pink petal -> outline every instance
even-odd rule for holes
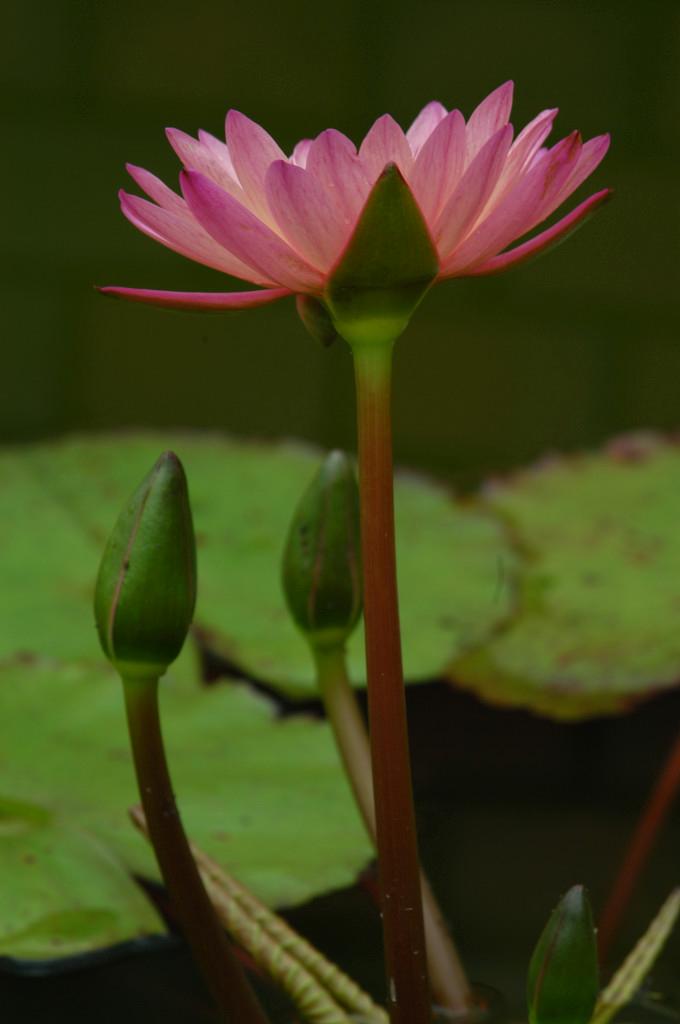
[[[460,243],[481,215],[500,175],[512,139],[512,126],[506,125],[495,133],[482,148],[465,172],[442,210],[435,227],[434,237],[442,263]]]
[[[184,200],[152,173],[144,169],[128,163],[126,169],[137,185],[157,204],[167,210],[171,210],[183,215],[190,215]]]
[[[306,167],[308,154],[312,143],[312,139],[303,139],[298,142],[294,148],[291,158],[291,163],[304,168]]]
[[[238,198],[243,198],[241,187],[235,177],[233,167],[227,151],[226,156],[210,145],[200,142],[178,129],[168,128],[165,132],[169,142],[187,170],[194,170],[199,171]]]
[[[556,107],[542,112],[522,130],[511,146],[498,186],[497,193],[501,194],[514,184],[516,179],[528,166],[545,139],[549,134],[558,111]]]
[[[464,276],[472,276],[491,275],[521,264],[562,242],[592,215],[598,207],[610,198],[613,193],[611,189],[604,189],[588,198],[558,222],[538,235],[513,249],[495,256],[472,268],[465,271]]]
[[[133,225],[150,237],[176,252],[202,264],[257,284],[272,284],[271,280],[256,269],[242,262],[237,257],[220,246],[201,226],[186,207],[184,211],[163,209],[141,198],[120,191],[121,210]]]
[[[524,177],[470,234],[467,238],[442,265],[442,276],[453,276],[501,251],[515,239],[526,233],[538,220],[537,210],[541,209],[546,197],[557,191],[570,172],[571,166],[580,145],[577,132],[560,143]]]
[[[508,81],[495,90],[481,102],[469,118],[466,134],[467,158],[468,163],[472,160],[491,136],[497,133],[499,129],[508,122],[512,105],[514,85],[512,81]]]
[[[260,126],[236,110],[229,110],[226,121],[227,141],[235,169],[246,196],[247,205],[259,218],[267,223],[272,222],[265,194],[265,181],[267,169],[276,160],[287,160],[286,156],[269,134]]]
[[[266,180],[266,192],[270,208],[283,235],[296,251],[312,265],[327,273],[339,256],[353,226],[345,221],[336,198],[330,190],[324,189],[315,176],[306,170],[283,161],[276,161],[270,166]]]
[[[600,163],[608,151],[610,143],[610,137],[608,133],[594,138],[583,144],[577,160],[568,178],[552,201],[552,205],[543,216],[547,216],[563,202],[590,176]]]
[[[443,205],[449,197],[463,172],[465,156],[465,123],[460,111],[454,110],[443,118],[425,141],[417,157],[409,182],[427,223],[433,225]]]
[[[369,194],[371,183],[351,141],[339,131],[328,129],[320,134],[312,143],[308,153],[306,170],[316,178],[322,187],[335,197],[335,202],[347,225],[354,226]]]
[[[536,206],[535,213],[526,227],[526,231],[540,223],[559,205],[559,197],[578,163],[583,148],[580,133],[576,130],[546,152],[542,152],[540,156],[534,163],[529,173],[533,173],[534,168],[545,166],[551,167],[550,173],[547,177],[540,202]]]
[[[376,120],[365,137],[359,149],[359,157],[372,185],[389,163],[395,163],[404,177],[408,177],[413,161],[411,149],[402,129],[388,113]]]
[[[202,293],[155,290],[110,286],[97,288],[104,295],[174,310],[233,311],[244,310],[271,303],[292,294],[288,289],[282,289],[221,293]]]
[[[215,240],[244,262],[253,267],[270,280],[296,292],[319,290],[323,282],[323,276],[308,264],[278,235],[257,218],[253,213],[199,172],[185,171],[181,176],[182,191],[192,212],[199,222]]]
[[[573,131],[551,148],[542,160],[550,166],[550,171],[546,180],[543,199],[539,212],[534,222],[538,224],[548,216],[557,205],[562,190],[578,164],[583,150],[583,143],[580,132]]]
[[[421,110],[405,134],[414,157],[418,154],[421,148],[434,130],[447,114],[446,108],[439,101],[432,101]]]

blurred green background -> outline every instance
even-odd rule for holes
[[[225,110],[233,105],[266,126],[287,150],[300,138],[334,125],[358,141],[378,114],[390,110],[405,126],[429,98],[469,112],[486,93],[510,76],[516,81],[515,130],[546,106],[560,106],[555,138],[577,127],[588,137],[609,129],[614,136],[611,153],[578,197],[607,185],[617,188],[616,199],[555,253],[503,277],[451,282],[430,294],[398,346],[395,406],[397,458],[463,483],[555,448],[571,449],[638,426],[677,427],[679,416],[677,131],[680,109],[680,5],[677,1],[483,0],[477,3],[392,0],[239,4],[207,0],[154,2],[63,0],[26,0],[5,6],[0,67],[8,186],[3,211],[2,299],[4,330],[0,431],[6,441],[128,425],[195,426],[244,434],[301,436],[329,445],[354,446],[350,358],[343,342],[324,352],[305,334],[290,303],[238,315],[173,314],[107,301],[93,291],[93,283],[220,291],[239,284],[168,251],[131,228],[118,209],[116,190],[129,184],[123,162],[140,163],[175,185],[179,166],[163,135],[165,125],[222,133]]]

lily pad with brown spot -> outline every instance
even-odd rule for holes
[[[523,707],[564,720],[625,711],[639,701],[680,682],[680,445],[647,434],[620,438],[598,453],[551,459],[488,488],[478,503],[482,509],[504,517],[521,557],[516,583],[518,602],[516,613],[488,640],[450,663],[449,678],[494,703]]]
[[[0,887],[0,955],[22,960],[43,961],[72,956],[166,931],[164,924],[139,887],[124,868],[115,853],[92,835],[69,824],[42,805],[0,797],[0,874],[3,881]]]

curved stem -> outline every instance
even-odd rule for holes
[[[370,838],[375,844],[376,830],[369,741],[362,716],[348,677],[345,654],[340,647],[314,650],[318,684],[352,790]],[[425,873],[421,869],[420,880],[422,894],[427,960],[435,1000],[440,1007],[462,1014],[471,1007],[472,1000],[470,989],[459,957]]]
[[[605,961],[638,881],[645,867],[680,786],[680,736],[679,732],[645,805],[627,847],[624,857],[601,916],[598,929],[598,943],[601,962]]]
[[[204,888],[183,829],[174,797],[163,744],[158,707],[158,678],[123,678],[128,725],[138,785],[152,843],[165,885],[198,965],[221,1013],[221,1019],[229,1024],[267,1024],[267,1020],[249,984]]]
[[[415,819],[413,803],[399,626],[394,528],[391,423],[391,347],[383,344],[353,344],[357,401],[362,550],[364,574],[364,606],[370,734],[381,903],[389,999],[391,1024],[429,1024],[431,1017]]]

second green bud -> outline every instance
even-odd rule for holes
[[[319,648],[342,645],[354,629],[361,615],[362,603],[362,582],[360,550],[358,487],[351,462],[343,452],[333,451],[327,456],[298,504],[290,527],[283,558],[283,588],[291,615],[312,646]]]
[[[527,989],[529,1018],[530,1024],[588,1024],[591,1020],[598,993],[598,964],[595,932],[590,904],[585,889],[577,884],[567,892],[553,912],[535,948],[530,965]]]

